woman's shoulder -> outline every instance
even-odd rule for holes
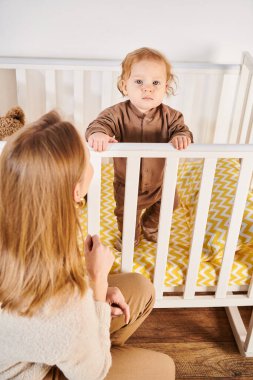
[[[15,347],[21,344],[22,351],[28,355],[33,355],[37,361],[43,361],[50,359],[56,360],[62,357],[63,353],[69,353],[69,347],[73,345],[80,335],[86,336],[89,332],[89,324],[93,317],[95,308],[91,290],[89,288],[83,297],[76,290],[73,294],[69,294],[68,298],[64,297],[64,303],[62,303],[62,299],[55,297],[51,299],[31,317],[22,316],[2,310],[0,310],[0,330],[3,341],[8,348],[11,343]]]
[[[42,318],[53,318],[56,316],[76,314],[75,313],[77,310],[84,309],[87,311],[92,308],[94,303],[92,295],[92,290],[88,287],[84,295],[81,295],[78,289],[72,289],[66,288],[60,292],[45,303],[41,309],[36,313]]]

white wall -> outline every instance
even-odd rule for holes
[[[204,61],[226,63],[241,63],[241,52],[247,50],[253,54],[253,0],[90,0],[0,0],[0,56],[68,57],[81,58],[103,58],[122,59],[127,52],[142,46],[154,47],[162,51],[173,61]]]

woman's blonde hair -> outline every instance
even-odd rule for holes
[[[87,163],[87,159],[82,141],[78,133],[72,124],[61,120],[59,115],[55,111],[51,111],[32,124],[22,129],[11,137],[6,144],[0,158],[0,231],[1,235],[0,244],[0,302],[3,309],[23,315],[31,316],[48,300],[62,290],[68,288],[72,291],[77,288],[82,296],[85,292],[87,287],[86,280],[86,273],[82,257],[77,241],[77,234],[79,227],[78,218],[73,199],[75,185],[79,182]]]
[[[131,73],[132,65],[143,60],[151,60],[165,63],[166,71],[166,79],[168,86],[167,91],[167,95],[174,94],[174,86],[176,86],[176,80],[175,75],[172,74],[172,67],[169,61],[163,54],[156,50],[150,48],[144,47],[133,51],[127,54],[125,58],[121,63],[122,69],[121,75],[118,77],[117,87],[124,97],[123,86],[124,82],[130,77]]]

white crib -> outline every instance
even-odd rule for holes
[[[229,287],[229,281],[248,192],[251,185],[253,168],[253,60],[248,53],[244,53],[242,65],[223,65],[174,63],[175,72],[179,79],[178,95],[167,101],[171,106],[182,111],[197,143],[182,152],[177,151],[168,144],[115,144],[110,146],[108,151],[101,153],[91,152],[91,158],[94,169],[94,176],[88,196],[88,230],[90,234],[100,233],[101,164],[105,157],[127,157],[127,165],[123,241],[121,265],[121,271],[132,271],[133,265],[134,239],[140,159],[144,157],[164,157],[166,162],[156,255],[155,260],[153,280],[156,290],[156,307],[172,308],[185,307],[225,307],[240,351],[244,355],[253,357],[253,313],[249,326],[245,328],[238,309],[239,306],[253,306],[253,277],[249,285]],[[17,103],[23,108],[30,122],[48,110],[58,106],[83,134],[85,128],[101,109],[122,100],[116,92],[116,81],[119,70],[119,62],[105,61],[0,58],[0,96],[1,114]],[[173,211],[173,201],[177,179],[179,159],[200,159],[204,160],[188,263],[187,275],[183,286],[167,288],[164,284],[168,247]],[[217,161],[218,158],[240,158],[240,170],[219,276],[215,287],[197,287],[197,280]]]

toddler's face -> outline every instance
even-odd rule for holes
[[[156,107],[160,105],[166,93],[167,88],[166,73],[166,68],[165,63],[157,61],[151,60],[142,60],[132,65],[130,77],[125,81],[123,81],[123,88],[124,94],[128,96],[132,104],[140,111],[144,113],[148,112],[151,109]]]

